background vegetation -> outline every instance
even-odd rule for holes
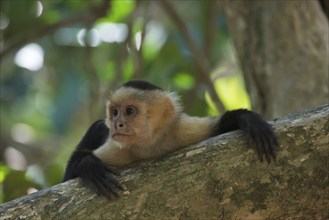
[[[186,111],[191,114],[202,116],[207,115],[216,115],[225,108],[249,107],[249,103],[232,50],[224,16],[219,11],[219,4],[215,1],[175,1],[163,4],[157,1],[133,1],[129,0],[107,1],[86,1],[82,0],[60,1],[1,1],[1,167],[0,180],[2,184],[2,201],[8,201],[32,191],[60,183],[69,156],[88,127],[95,119],[104,118],[104,102],[106,91],[113,88],[130,79],[143,79],[180,94]]]

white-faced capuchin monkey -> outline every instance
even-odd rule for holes
[[[206,117],[192,117],[183,112],[176,95],[144,81],[135,80],[127,82],[110,94],[106,107],[106,119],[97,121],[92,124],[73,153],[68,163],[63,181],[80,177],[86,185],[94,189],[100,194],[111,200],[118,195],[118,191],[124,189],[115,178],[118,173],[115,168],[129,164],[136,161],[160,156],[217,135],[231,131],[241,129],[252,146],[254,146],[261,161],[265,158],[269,163],[275,159],[275,152],[278,145],[277,139],[270,124],[266,122],[257,114],[251,111],[243,109],[228,111],[220,117],[216,118]]]

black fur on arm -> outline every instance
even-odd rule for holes
[[[109,134],[109,130],[104,123],[104,120],[100,120],[95,122],[94,122],[88,130],[72,155],[68,163],[63,180],[63,182],[73,178],[80,177],[87,186],[96,190],[98,194],[102,194],[111,200],[114,196],[118,196],[117,189],[123,190],[123,188],[114,177],[114,175],[120,175],[116,171],[111,168],[107,166],[97,157],[93,154],[93,150],[97,149],[99,147],[104,144]]]
[[[262,162],[265,156],[268,163],[276,159],[276,150],[278,146],[277,138],[271,125],[262,119],[257,113],[244,109],[237,109],[239,110],[228,111],[221,117],[215,129],[215,135],[217,135],[239,129],[242,130],[247,137],[250,146],[255,146],[257,153]]]

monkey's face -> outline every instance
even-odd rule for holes
[[[122,104],[120,105],[110,104],[108,108],[108,124],[110,128],[110,135],[113,140],[126,145],[140,144],[146,141],[150,136],[147,120],[144,113],[142,108],[134,103],[129,104]]]
[[[165,127],[170,124],[172,120],[176,117],[176,110],[180,111],[180,107],[176,102],[176,97],[171,93],[167,93],[159,90],[151,91],[147,91],[130,88],[125,88],[123,87],[110,94],[107,106],[107,118],[106,122],[110,130],[110,135],[113,140],[122,144],[122,146],[128,147],[149,145],[150,144],[157,140],[157,136],[161,134]]]

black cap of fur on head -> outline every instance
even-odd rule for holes
[[[124,87],[129,87],[141,90],[163,90],[163,89],[148,82],[141,80],[132,80],[127,82],[122,85]]]

